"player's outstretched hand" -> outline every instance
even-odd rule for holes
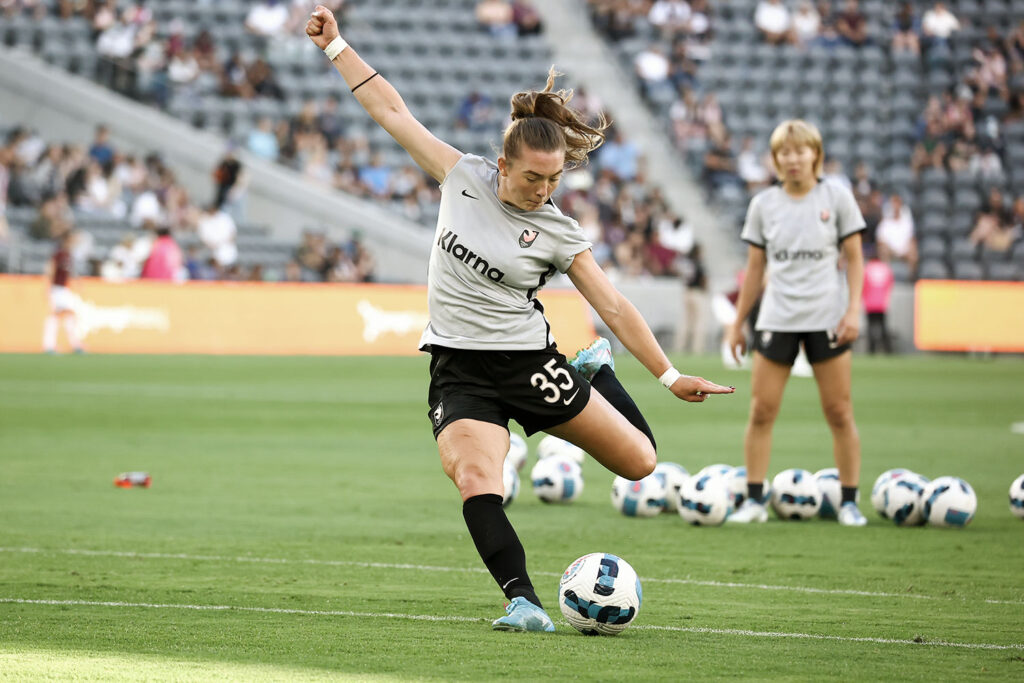
[[[332,12],[327,8],[322,5],[317,5],[310,17],[305,29],[306,33],[310,38],[321,50],[325,49],[332,40],[339,35],[339,30],[337,22]]]
[[[712,394],[730,394],[735,392],[735,387],[719,385],[699,377],[683,375],[673,383],[670,389],[678,398],[690,402],[704,402]]]

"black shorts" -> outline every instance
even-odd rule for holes
[[[509,419],[515,419],[528,435],[565,423],[580,413],[589,401],[591,386],[553,345],[546,349],[535,351],[486,351],[453,349],[434,345],[431,350],[428,418],[431,422],[435,438],[451,422],[460,419],[475,419],[507,427]]]
[[[800,344],[802,341],[809,363],[814,364],[838,356],[850,349],[850,344],[836,345],[834,333],[824,331],[802,332],[786,332],[759,330],[754,333],[754,349],[770,360],[785,365],[792,366],[798,354]]]

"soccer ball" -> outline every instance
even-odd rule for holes
[[[552,457],[559,457],[570,460],[581,466],[584,460],[584,451],[580,448],[569,442],[554,436],[548,435],[543,438],[539,443],[537,449],[538,459],[544,459]]]
[[[657,515],[665,509],[666,501],[666,489],[662,479],[652,474],[637,481],[631,481],[619,476],[615,478],[611,492],[611,498],[613,506],[624,515],[632,517],[652,517]]]
[[[624,560],[614,555],[605,553],[592,553],[576,559],[563,573],[559,587],[559,605],[562,613],[571,625],[585,635],[615,635],[623,631],[637,616],[642,600],[642,588],[635,570]]]
[[[665,511],[675,511],[678,507],[678,501],[680,488],[686,480],[690,476],[685,467],[673,462],[659,462],[654,469],[653,475],[661,480],[665,490]]]
[[[1011,484],[1009,492],[1009,500],[1011,513],[1024,520],[1024,473]]]
[[[521,471],[527,461],[528,451],[528,447],[523,437],[518,434],[510,432],[509,437],[510,444],[508,452],[506,455],[506,462],[511,462],[517,471]]]
[[[729,472],[724,475],[729,489],[732,502],[733,509],[739,508],[746,498],[747,490],[746,468],[742,466],[730,468]]]
[[[531,472],[531,479],[534,492],[543,502],[552,503],[556,502],[563,503],[570,502],[578,498],[583,489],[583,480],[580,466],[573,461],[555,457],[550,457],[538,461],[534,466]]]
[[[790,520],[804,520],[816,516],[821,506],[821,494],[813,474],[807,470],[796,468],[792,468],[783,471],[776,475],[772,483],[771,503],[776,513],[781,519]]]
[[[923,507],[923,514],[928,523],[936,526],[960,528],[965,526],[972,520],[977,508],[976,494],[967,482],[957,477],[945,476],[939,477],[928,484],[922,493]]]
[[[818,513],[821,518],[828,519],[836,519],[841,502],[841,487],[838,469],[833,467],[820,470],[813,475],[818,487],[821,498],[821,505]]]
[[[503,481],[504,489],[502,507],[508,507],[515,499],[518,496],[520,488],[520,476],[515,466],[512,461],[506,459],[503,466]]]
[[[706,474],[691,476],[681,487],[678,505],[678,513],[683,520],[693,525],[716,526],[723,523],[732,510],[732,501],[727,482],[724,477]]]
[[[872,488],[871,497],[872,506],[881,517],[888,518],[885,509],[885,489],[893,480],[898,479],[911,471],[903,468],[895,468],[883,472],[875,481]]]
[[[929,481],[925,476],[912,472],[907,472],[899,478],[891,480],[884,492],[886,517],[901,526],[911,526],[920,525],[925,523],[922,494]]]

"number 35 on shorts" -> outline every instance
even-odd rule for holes
[[[553,404],[560,401],[565,405],[569,405],[579,392],[579,388],[575,383],[572,376],[566,369],[557,367],[557,358],[551,358],[543,366],[544,372],[536,372],[530,378],[531,385],[537,388],[543,395],[543,399],[548,403]],[[568,396],[563,401],[563,395]]]

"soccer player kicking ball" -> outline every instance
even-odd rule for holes
[[[751,201],[741,238],[749,243],[746,275],[738,298],[736,322],[727,329],[726,342],[736,360],[747,347],[741,326],[761,292],[766,267],[768,276],[754,332],[751,407],[744,445],[749,497],[726,521],[731,523],[766,522],[764,483],[769,463],[772,431],[787,380],[801,343],[812,366],[826,420],[832,432],[835,461],[839,471],[842,499],[837,521],[844,526],[863,526],[867,522],[856,503],[861,457],[851,398],[851,344],[859,334],[863,265],[860,233],[866,226],[851,191],[836,183],[820,180],[824,158],[822,138],[815,127],[798,119],[781,123],[770,136],[771,153],[782,184],[759,192]],[[840,256],[845,257],[848,292],[844,291],[841,272],[837,267]]]
[[[544,91],[517,92],[511,99],[511,119],[497,163],[460,152],[437,138],[412,116],[399,94],[341,38],[332,12],[318,5],[307,24],[306,33],[326,53],[367,112],[408,152],[415,162],[441,184],[442,197],[428,274],[429,321],[419,347],[431,354],[428,411],[444,470],[462,494],[464,518],[480,556],[509,601],[505,615],[493,622],[494,629],[514,631],[554,631],[554,627],[537,596],[526,570],[525,552],[502,507],[502,464],[509,447],[508,421],[515,418],[529,435],[542,430],[578,445],[613,473],[635,481],[652,472],[656,462],[655,440],[647,423],[614,374],[609,344],[601,338],[570,362],[557,350],[537,294],[556,271],[565,273],[627,348],[676,396],[690,402],[704,402],[710,394],[734,392],[732,388],[680,373],[673,368],[640,314],[606,279],[576,221],[561,214],[550,200],[566,168],[581,164],[604,140],[605,121],[591,128],[567,105],[572,92],[552,91],[556,74],[551,71]]]

